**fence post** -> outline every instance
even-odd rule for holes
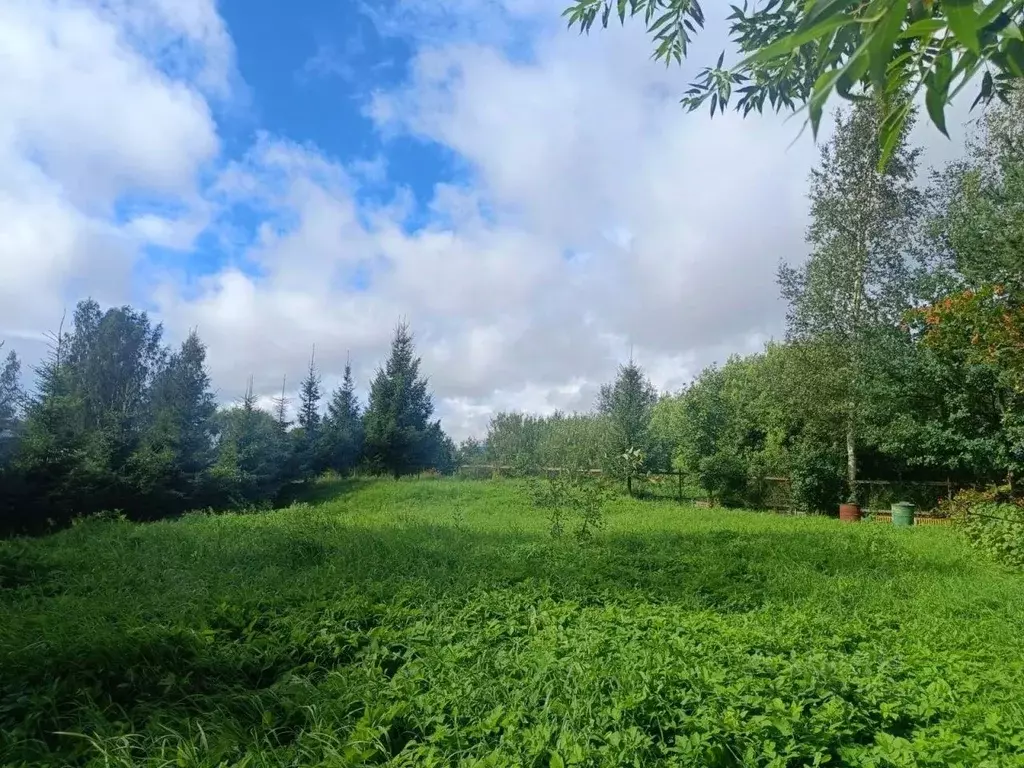
[[[627,493],[631,498],[633,494],[632,486],[632,473],[627,474]]]
[[[678,487],[678,496],[679,504],[683,502],[682,476],[682,471],[677,471]]]

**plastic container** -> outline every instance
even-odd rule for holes
[[[899,502],[892,504],[891,508],[893,525],[904,527],[914,526],[914,521],[915,505],[908,502]]]

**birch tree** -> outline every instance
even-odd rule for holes
[[[805,235],[812,254],[801,267],[780,266],[779,279],[783,296],[788,301],[787,336],[805,353],[827,361],[827,365],[807,365],[808,371],[819,371],[812,385],[819,399],[828,400],[845,441],[847,479],[852,493],[857,479],[858,439],[866,378],[885,363],[877,352],[888,347],[881,340],[893,334],[912,299],[912,251],[923,197],[914,185],[918,150],[908,147],[907,136],[912,123],[906,123],[884,171],[877,170],[880,150],[876,138],[882,113],[874,102],[860,102],[848,113],[837,112],[834,137],[821,148],[820,166],[811,172],[811,222]]]

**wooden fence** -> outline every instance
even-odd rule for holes
[[[880,522],[890,522],[891,515],[886,504],[881,503],[888,494],[878,491],[899,491],[900,501],[904,495],[910,495],[924,514],[915,515],[917,524],[947,524],[949,520],[926,514],[937,506],[937,502],[944,498],[949,498],[964,486],[949,479],[944,481],[858,480],[856,485],[867,490],[860,493],[868,503],[861,504],[871,519]],[[714,506],[714,501],[704,492],[686,484],[684,471],[649,472],[626,478],[627,491],[632,495],[673,498],[681,503],[688,502],[704,507]],[[793,511],[790,477],[761,477],[764,486],[761,490],[762,508],[784,513]],[[561,467],[540,467],[526,468],[509,465],[477,464],[459,466],[459,475],[481,478],[518,474],[535,475],[553,475],[566,471]],[[604,474],[601,469],[582,470],[593,477]]]

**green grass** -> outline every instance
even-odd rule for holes
[[[90,522],[42,540],[0,543],[0,763],[7,765],[213,766],[366,765],[596,766],[1024,765],[1024,578],[984,561],[944,527],[914,529],[682,507],[670,502],[616,502],[597,541],[551,540],[545,519],[512,482],[384,481],[318,489],[322,503],[253,515],[197,516],[165,523]]]

